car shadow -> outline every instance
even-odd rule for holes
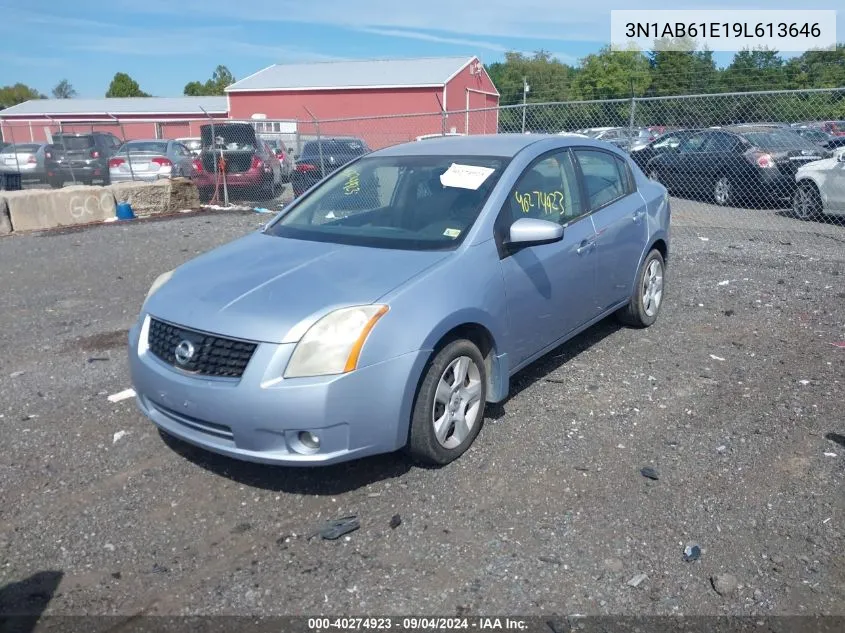
[[[837,226],[842,227],[845,223],[845,214],[824,213],[805,222],[813,222],[817,224]],[[792,209],[782,209],[777,211],[777,215],[795,220],[801,220],[793,214]]]
[[[570,361],[591,347],[625,327],[612,316],[609,316],[535,361],[512,376],[508,397],[502,403],[488,404],[484,414],[486,419],[498,420],[505,416],[507,403],[523,391],[538,382],[564,382],[551,376],[555,372]]]
[[[414,467],[436,469],[435,467],[417,465],[402,451],[360,459],[335,465],[310,467],[275,466],[242,461],[201,449],[159,430],[160,436],[167,446],[182,457],[201,468],[249,487],[268,491],[307,495],[330,496],[346,493],[375,483],[400,477]],[[559,382],[550,376],[561,367],[587,349],[624,327],[612,317],[608,317],[574,338],[551,351],[513,376],[508,398],[500,403],[488,404],[485,410],[485,419],[497,420],[504,417],[508,401],[538,381]]]
[[[201,449],[163,432],[158,431],[163,440],[173,451],[194,464],[219,476],[227,478],[249,487],[268,491],[307,495],[330,496],[352,491],[382,481],[397,478],[409,471],[413,463],[401,452],[391,453],[328,466],[276,466],[242,461]]]
[[[0,586],[0,631],[11,633],[31,633],[52,599],[64,575],[62,571],[40,571],[19,582],[13,582]]]

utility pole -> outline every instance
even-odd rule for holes
[[[522,122],[522,133],[525,134],[526,122],[527,98],[528,91],[530,91],[530,87],[527,82],[527,78],[523,76],[523,99]]]

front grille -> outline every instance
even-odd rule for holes
[[[183,371],[206,376],[240,378],[258,345],[254,343],[232,339],[177,326],[151,318],[148,340],[148,347],[153,354],[166,363]],[[194,351],[190,359],[183,363],[177,362],[176,349],[183,341],[189,341]]]

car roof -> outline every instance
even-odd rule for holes
[[[774,129],[788,131],[794,134],[795,132],[788,128],[775,125],[765,124],[758,124],[754,125],[750,124],[742,125],[726,126],[721,129],[730,132],[740,134],[744,133],[765,132],[770,132]]]
[[[389,156],[428,155],[464,155],[512,157],[527,147],[543,140],[554,139],[559,145],[589,144],[604,148],[606,144],[579,137],[570,137],[553,134],[529,134],[508,133],[502,134],[451,136],[427,139],[425,143],[409,142],[374,151],[371,155]]]

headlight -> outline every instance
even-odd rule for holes
[[[326,315],[309,328],[296,346],[284,373],[285,378],[340,374],[356,369],[361,350],[368,335],[377,322],[390,309],[385,305],[367,305],[339,309]]]
[[[162,274],[154,281],[149,290],[146,296],[147,299],[155,292],[163,286],[172,276],[175,271],[171,270]]]

